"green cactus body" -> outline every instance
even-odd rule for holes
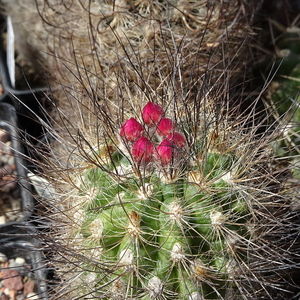
[[[237,192],[230,181],[233,175],[238,157],[234,150],[230,152],[208,152],[200,156],[196,155],[193,162],[186,163],[181,171],[173,159],[180,160],[186,152],[172,144],[172,150],[155,147],[151,162],[132,156],[130,150],[136,146],[124,138],[121,143],[128,143],[126,153],[121,151],[122,147],[108,150],[101,149],[112,159],[100,168],[92,167],[87,169],[82,176],[83,185],[80,192],[96,190],[95,196],[80,207],[84,215],[81,228],[74,233],[83,237],[88,248],[102,249],[97,264],[86,264],[85,269],[92,268],[96,276],[95,283],[98,297],[105,299],[121,299],[119,295],[126,291],[127,299],[221,299],[225,297],[226,289],[233,284],[229,279],[234,277],[235,269],[229,266],[240,260],[246,260],[243,251],[236,248],[236,244],[242,244],[249,234],[245,225],[250,220],[249,207],[241,193]],[[151,143],[158,144],[161,140],[151,133]],[[154,129],[151,127],[143,133],[147,135]]]

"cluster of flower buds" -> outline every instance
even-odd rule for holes
[[[176,125],[172,119],[165,118],[163,109],[160,105],[150,102],[148,102],[142,110],[142,116],[143,124],[139,123],[135,118],[130,118],[121,126],[120,135],[123,141],[130,146],[131,155],[137,163],[147,164],[151,162],[158,161],[163,165],[170,165],[176,156],[177,157],[180,149],[182,149],[186,144],[185,136],[181,133],[176,131]]]

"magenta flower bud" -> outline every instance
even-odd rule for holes
[[[186,140],[183,134],[181,133],[176,132],[169,134],[167,137],[168,140],[177,147],[179,148],[183,148],[186,144]]]
[[[161,119],[163,115],[163,109],[160,105],[152,103],[153,102],[148,102],[145,106],[142,111],[142,116],[145,123],[145,124],[149,125],[153,125],[158,123]]]
[[[174,147],[169,140],[166,139],[162,141],[159,146],[158,145],[156,149],[158,157],[158,158],[161,162],[163,165],[167,165],[171,163],[173,154],[175,150]]]
[[[142,134],[142,133],[144,130],[143,126],[135,119],[133,118],[131,118],[125,122],[121,127],[120,132],[120,136],[124,138],[126,138],[127,141],[136,141]]]
[[[173,132],[174,130],[174,125],[172,120],[168,118],[162,118],[159,123],[157,127],[157,134],[159,134],[161,136],[166,136]]]
[[[143,136],[142,136],[135,142],[132,148],[132,155],[135,161],[139,163],[148,163],[152,160],[154,152],[154,147],[150,140]]]

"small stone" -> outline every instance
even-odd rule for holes
[[[0,262],[4,263],[2,262],[7,262],[8,258],[7,260],[7,257],[4,253],[0,253]]]
[[[1,215],[0,218],[0,225],[2,225],[6,224],[6,219],[4,215]]]
[[[0,300],[10,300],[10,297],[4,293],[3,292],[0,296]]]
[[[8,193],[13,190],[17,188],[16,176],[15,175],[7,174],[2,177],[2,183],[0,184],[3,184],[2,189],[3,192]]]
[[[18,290],[22,290],[24,285],[23,286],[22,277],[18,271],[10,269],[5,269],[2,271],[3,275],[3,286],[8,289],[18,291]]]
[[[9,264],[8,267],[11,268],[15,268],[16,266],[15,259],[10,259],[8,260]]]
[[[18,294],[20,295],[16,295],[16,300],[25,300],[25,295],[23,294]]]
[[[36,293],[32,292],[26,295],[27,300],[28,299],[33,300],[38,300],[39,298],[39,297]]]
[[[6,131],[2,129],[0,129],[0,142],[5,143],[7,143],[8,142],[10,137],[9,138],[9,133]]]
[[[16,300],[15,299],[15,297],[17,292],[14,290],[10,290],[10,296],[9,294],[10,299]]]
[[[25,263],[25,259],[21,257],[17,257],[15,260],[15,264],[19,266],[23,266]]]
[[[1,178],[2,177],[13,173],[13,169],[11,165],[7,164],[5,166],[0,169]]]
[[[27,295],[34,292],[35,286],[36,284],[34,280],[30,279],[29,279],[24,283],[24,287],[23,292],[26,296]]]

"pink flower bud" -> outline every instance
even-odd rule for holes
[[[179,148],[183,148],[186,144],[186,140],[183,134],[177,132],[173,132],[175,133],[168,134],[167,139],[173,144],[177,147]]]
[[[174,152],[176,150],[169,140],[166,139],[162,141],[159,146],[158,145],[156,149],[158,157],[158,158],[161,162],[163,165],[167,165],[171,163]]]
[[[135,161],[139,163],[149,163],[152,159],[154,151],[154,147],[152,143],[145,137],[143,136],[137,140],[134,144],[132,148],[132,155]]]
[[[125,122],[121,127],[120,132],[120,136],[125,138],[129,141],[134,141],[138,139],[141,136],[144,129],[142,125],[135,119],[133,118],[131,118]]]
[[[161,136],[166,136],[174,131],[174,125],[172,120],[168,118],[162,118],[159,123],[157,127],[157,133]]]
[[[145,123],[145,124],[150,125],[156,124],[159,122],[163,115],[163,109],[160,105],[152,103],[153,102],[148,102],[145,106],[142,111],[142,116]]]

